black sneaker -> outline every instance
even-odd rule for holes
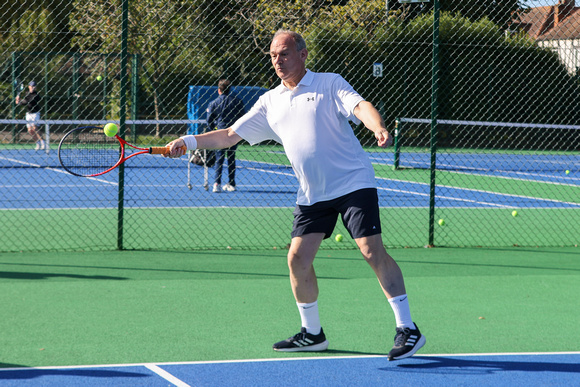
[[[413,356],[421,347],[423,347],[426,341],[425,337],[420,332],[418,327],[416,325],[416,329],[404,328],[396,328],[396,334],[394,340],[394,345],[388,355],[388,361],[402,359]]]
[[[325,351],[328,347],[328,342],[322,330],[317,336],[306,332],[306,328],[302,327],[300,332],[293,336],[285,340],[278,342],[273,345],[274,350],[283,352],[312,351]]]

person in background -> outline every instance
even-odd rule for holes
[[[230,94],[231,86],[231,82],[227,79],[221,79],[218,83],[218,98],[212,101],[207,108],[207,122],[210,130],[217,129],[224,129],[229,127],[238,119],[245,114],[245,109],[242,101],[238,98]],[[230,192],[235,191],[236,187],[235,176],[236,171],[235,152],[238,144],[226,149],[215,150],[215,181],[213,187],[213,192],[217,193],[223,190]],[[226,156],[228,167],[228,183],[222,187],[221,185],[223,166]]]
[[[24,98],[21,99],[19,95],[17,95],[15,101],[17,105],[26,105],[27,110],[26,115],[27,127],[28,132],[36,143],[35,151],[45,149],[45,144],[37,129],[36,121],[40,120],[40,107],[41,97],[36,90],[37,85],[35,81],[31,81],[28,86],[29,91]]]

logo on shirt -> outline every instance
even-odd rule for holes
[[[313,97],[307,97],[306,100],[309,101],[313,101],[316,99]]]

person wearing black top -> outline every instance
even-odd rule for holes
[[[219,97],[210,103],[207,109],[207,122],[210,130],[228,128],[239,118],[245,114],[245,109],[242,101],[238,98],[230,94],[231,82],[226,79],[221,79],[218,83],[218,91]],[[217,193],[222,191],[221,182],[224,159],[227,157],[228,165],[228,184],[223,186],[223,190],[231,192],[235,190],[235,168],[236,170],[235,156],[236,144],[230,148],[216,150],[215,173],[215,182],[213,188],[213,192]]]
[[[45,143],[37,130],[36,121],[40,120],[40,104],[41,98],[36,89],[37,85],[35,81],[31,81],[28,86],[29,91],[25,97],[21,99],[19,95],[17,96],[15,101],[17,105],[25,105],[27,109],[26,120],[30,122],[27,124],[27,129],[32,138],[36,142],[36,146],[35,150],[45,149]]]

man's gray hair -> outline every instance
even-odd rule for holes
[[[272,39],[272,41],[277,37],[280,35],[290,35],[294,41],[297,51],[301,51],[302,49],[306,49],[306,43],[303,37],[298,33],[294,31],[283,29],[279,29],[274,35]]]

